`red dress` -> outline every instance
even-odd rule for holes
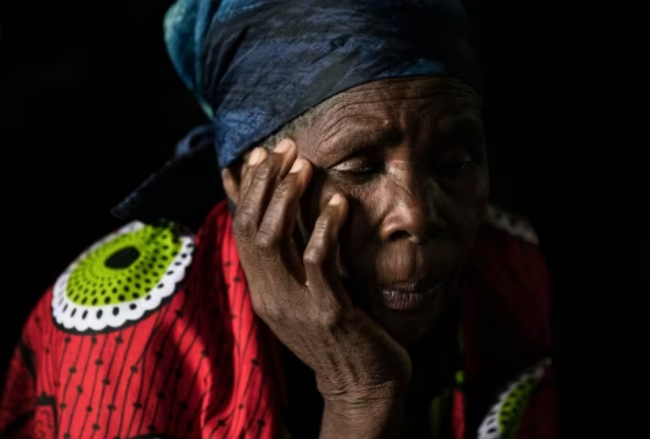
[[[11,362],[0,408],[0,436],[14,438],[229,438],[282,438],[283,434],[281,410],[286,397],[278,342],[252,312],[246,282],[237,253],[226,203],[215,205],[195,237],[170,224],[146,225],[134,222],[93,246],[67,269],[32,311]],[[549,439],[556,437],[555,389],[549,362],[551,343],[549,323],[549,279],[532,231],[523,222],[513,223],[511,218],[493,210],[481,231],[469,266],[463,297],[462,341],[465,365],[463,389],[454,391],[454,437]]]

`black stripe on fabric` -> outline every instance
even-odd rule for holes
[[[229,420],[232,415],[232,410],[225,418],[219,419],[218,418],[217,423],[212,430],[208,436],[209,439],[212,437],[218,428],[225,426],[225,422]],[[226,438],[227,436],[227,431],[222,434],[221,438]],[[231,424],[232,423],[227,424],[230,426]]]
[[[148,338],[140,355],[136,361],[131,367],[131,373],[129,377],[124,395],[121,414],[120,417],[120,422],[118,430],[118,437],[122,437],[121,435],[125,411],[127,403],[128,392],[132,381],[133,375],[137,373],[138,371],[137,367],[145,354],[152,339],[157,330],[159,321],[160,321],[161,312],[159,312],[156,317],[156,321],[155,321]],[[134,405],[132,412],[131,421],[124,437],[128,437],[137,408]],[[139,332],[140,323],[134,327],[134,332]],[[134,404],[140,401],[136,401]]]
[[[195,331],[195,335],[192,341],[187,349],[179,361],[177,369],[175,382],[171,400],[173,402],[175,401],[181,374],[179,373],[183,364],[184,364],[185,360],[199,337],[199,331]],[[174,430],[169,430],[171,419],[169,419],[165,430],[172,431]],[[176,419],[180,418],[180,410],[177,414]],[[203,357],[202,355],[199,363],[199,367]]]
[[[188,403],[188,399],[191,394],[193,389],[196,384],[196,379],[197,381],[199,371],[201,370],[201,366],[206,356],[202,355],[198,365],[196,369],[192,380],[187,393],[181,404]],[[181,416],[177,416],[174,420],[172,427],[169,431],[173,434],[175,431],[177,422],[180,417]],[[186,407],[185,410],[189,409],[189,407]]]
[[[175,364],[176,366],[176,361],[179,357],[178,356],[180,349],[179,349],[188,330],[189,330],[196,308],[195,307],[187,320],[187,323],[182,333],[178,340],[177,344],[178,348],[175,350],[170,367],[165,378],[164,383],[167,383],[170,377],[173,372]]]
[[[197,416],[204,413],[206,409],[202,409],[203,405],[202,402],[206,395],[210,392],[216,387],[214,382],[211,386],[204,390],[200,397],[192,419],[196,421]],[[207,384],[207,380],[212,374],[214,371],[210,369],[202,380],[204,384]]]
[[[257,366],[256,365],[251,368],[251,373],[249,373],[244,389],[244,392],[240,395],[241,399],[239,400],[239,404],[243,404],[246,395],[253,375]],[[249,327],[249,332],[244,347],[243,356],[240,362],[240,369],[241,371],[241,366],[246,359],[247,348],[254,333],[254,327],[253,325]],[[233,422],[234,424],[238,419],[240,410],[237,410],[237,414]]]
[[[151,422],[151,426],[155,425],[156,417],[157,419],[158,410],[160,403],[161,398],[157,398],[156,401],[155,407],[153,411],[152,421]]]
[[[160,309],[160,311],[157,315],[157,319],[155,323],[149,338],[138,361],[142,360],[142,366],[140,384],[136,403],[140,404],[142,393],[143,385],[146,379],[145,370],[148,356],[147,352],[152,344],[155,335],[159,330],[171,305],[167,305],[164,309]],[[130,434],[135,416],[139,409],[144,417],[144,415],[142,407],[137,407],[137,410],[133,410],[131,420],[126,434],[127,438]]]
[[[258,427],[258,431],[255,438],[259,438],[263,428],[265,424],[264,423],[263,419],[266,414],[267,411],[269,406],[269,399],[267,399],[265,408],[264,409],[258,418],[256,423]],[[250,422],[254,421],[256,417],[254,416],[253,415]],[[250,429],[250,423],[249,424],[249,428],[248,426],[247,430]]]
[[[163,381],[163,387],[169,382],[170,377],[174,370],[178,357],[179,351],[179,347],[182,343],[185,336],[190,327],[192,319],[194,315],[195,307],[187,320],[186,325],[178,340],[176,349],[174,350],[174,354],[167,373]],[[164,393],[163,389],[161,389],[157,398],[155,410],[154,409],[153,423],[155,423],[160,402],[163,398],[159,396]]]
[[[97,408],[97,416],[94,424],[100,428],[93,427],[93,432],[91,438],[95,436],[96,432],[102,427],[98,424],[99,421],[103,400],[105,394],[106,388],[110,383],[109,377],[120,345],[116,343],[115,349],[114,349],[105,378],[102,381],[102,392],[101,392],[99,404]],[[122,331],[120,331],[117,337],[122,338]],[[109,426],[106,426],[106,430],[108,430]],[[109,337],[107,334],[107,339]]]
[[[148,402],[152,392],[154,378],[155,378],[157,369],[160,362],[161,357],[157,355],[153,370],[151,373],[151,377],[149,382],[149,386],[143,407],[148,407]],[[165,345],[168,340],[171,330],[175,327],[178,320],[178,315],[177,313],[171,323],[167,332],[163,338],[160,346],[157,352],[161,353]],[[143,409],[139,425],[137,431],[140,431],[142,427],[142,423],[144,419],[144,411]],[[155,420],[157,409],[157,404],[156,406],[156,410],[152,419]],[[182,311],[183,307],[178,309]],[[186,304],[184,300],[183,305]]]
[[[260,392],[257,400],[255,405],[255,409],[251,415],[251,417],[248,424],[246,428],[247,432],[251,427],[252,422],[253,423],[256,417],[260,404],[262,398],[263,392]],[[267,378],[269,374],[263,374],[262,381],[262,387],[260,388],[264,389],[267,381]],[[268,401],[267,399],[267,403],[268,405]]]
[[[152,424],[156,423],[156,419],[158,416],[158,409],[160,406],[160,402],[164,397],[165,392],[163,391],[164,387],[162,387],[158,391],[156,401],[156,405],[153,412]],[[163,381],[163,386],[167,383],[176,363],[176,359],[178,354],[178,349],[176,349],[174,353],[171,364],[167,373],[167,375]],[[186,327],[181,337],[185,336]],[[189,322],[188,320],[187,326],[189,326]]]
[[[92,387],[91,394],[89,400],[89,406],[92,407],[91,405],[94,397],[97,380],[99,372],[100,365],[103,365],[98,362],[104,361],[102,359],[103,355],[108,339],[108,335],[104,336],[104,341],[98,357],[95,361],[96,367],[95,376]],[[80,434],[80,439],[84,437],[83,435],[88,418],[91,412],[87,410],[85,415],[84,420]]]
[[[122,359],[123,359],[117,379],[113,384],[114,386],[114,390],[111,402],[108,407],[109,411],[108,418],[106,424],[107,424],[104,436],[104,439],[106,439],[108,435],[111,420],[113,413],[115,410],[115,401],[118,389],[124,370],[128,356],[129,351],[135,334],[136,332],[137,326],[131,327],[131,334],[123,355],[122,354]],[[119,339],[121,339],[122,333],[120,333]],[[120,428],[121,430],[121,423]],[[119,429],[118,432],[119,435]]]
[[[62,429],[63,421],[63,416],[64,410],[67,406],[67,403],[65,401],[68,388],[73,376],[76,372],[76,365],[78,361],[85,339],[86,338],[81,338],[80,346],[77,350],[74,362],[71,368],[69,369],[68,378],[65,385],[61,400],[60,407],[59,424]],[[66,345],[70,343],[66,343]]]
[[[64,348],[62,351],[59,368],[58,375],[58,376],[60,380],[63,364],[63,363],[70,340],[70,336],[68,335],[67,335],[64,340]]]
[[[24,365],[27,369],[34,380],[36,379],[36,368],[34,358],[34,351],[29,347],[27,345],[24,339],[20,338],[18,342],[18,349]]]
[[[239,312],[237,317],[239,320],[239,327],[238,334],[242,334],[242,320],[241,316],[242,316],[245,299],[245,294],[240,294]],[[242,279],[243,276],[245,276],[243,269],[240,264],[237,274],[232,280],[231,278],[231,283],[237,283],[239,288],[239,281],[235,282],[235,279]],[[241,359],[240,349],[239,346],[239,342],[237,341],[236,346]]]
[[[170,377],[173,372],[174,371],[179,352],[179,348],[186,334],[190,327],[194,314],[196,307],[194,307],[188,319],[185,327],[181,335],[178,340],[177,347],[174,352],[174,355],[170,364],[167,374],[164,379],[163,384],[164,385],[169,382]],[[155,423],[158,411],[159,406],[162,399],[160,396],[156,401],[156,405],[154,410],[153,423]],[[164,393],[162,389],[159,392]],[[173,404],[173,398],[172,401]]]
[[[53,370],[53,364],[54,354],[52,348],[54,335],[56,331],[50,331],[49,343],[45,348],[46,356],[46,360],[43,365],[44,375],[49,379],[50,387],[50,393],[54,393],[55,383],[54,379]]]
[[[237,317],[239,318],[239,330],[238,335],[242,333],[241,329],[242,321],[241,317],[243,310],[245,300],[244,299],[245,295],[240,293],[239,314]],[[245,353],[240,347],[240,338],[235,341],[235,346],[237,349],[237,354],[240,366],[245,359]],[[233,388],[233,396],[237,395],[241,380],[241,374],[237,374],[234,387]],[[232,284],[237,284],[240,289],[239,282],[235,282],[235,278],[240,278],[244,276],[243,269],[240,264],[236,277],[231,280]],[[227,437],[233,424],[237,417],[237,414],[229,424],[223,436]],[[233,414],[233,410],[239,412],[236,404],[226,418],[230,418]],[[215,432],[213,431],[210,436]]]
[[[79,382],[77,391],[77,395],[74,402],[73,409],[71,410],[67,432],[69,435],[72,424],[73,415],[75,414],[78,403],[79,400],[83,391],[83,386],[90,359],[93,351],[96,344],[96,337],[93,336],[91,340],[91,346],[90,351],[87,356],[86,363],[84,367],[83,373]]]
[[[210,387],[203,392],[201,399],[202,401],[206,397],[208,393],[212,392],[213,390],[217,388],[217,381],[214,381]],[[206,416],[207,420],[208,419],[203,427],[203,429],[209,428],[208,427],[210,420],[214,418],[215,417],[211,415]],[[227,392],[223,392],[220,398],[222,398],[216,406],[221,406],[221,405],[227,396]],[[197,408],[195,412],[194,420],[195,422],[199,413],[199,409],[203,406],[200,404]],[[204,379],[204,383],[208,377],[213,373],[211,369]],[[200,413],[203,414],[207,411],[209,407],[200,410]],[[224,421],[228,419],[227,416]],[[217,428],[215,425],[215,429]]]

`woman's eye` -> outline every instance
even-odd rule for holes
[[[345,172],[356,175],[365,175],[372,174],[375,170],[371,167],[358,167],[354,168],[351,168],[347,170],[343,171]]]
[[[475,163],[473,159],[469,156],[466,156],[461,159],[455,160],[442,161],[435,166],[434,171],[438,176],[445,178],[454,178],[460,176],[464,172],[471,169]]]
[[[352,162],[346,162],[338,165],[331,169],[340,175],[358,179],[366,179],[371,177],[380,172],[379,167],[367,163],[351,161]]]

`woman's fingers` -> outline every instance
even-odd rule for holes
[[[264,148],[254,148],[242,165],[240,180],[240,188],[238,204],[241,204],[250,186],[251,174],[251,170],[255,169],[259,163],[265,159],[268,153]]]
[[[272,193],[279,182],[286,174],[295,158],[295,144],[286,138],[278,144],[272,153],[268,154],[261,148],[257,148],[250,154],[247,173],[243,176],[240,199],[234,221],[234,231],[239,241],[244,244],[250,244],[254,242],[256,235]]]
[[[321,213],[315,224],[312,234],[304,254],[303,259],[309,288],[314,294],[314,299],[330,305],[335,305],[339,307],[351,307],[351,301],[345,292],[336,267],[338,252],[339,233],[345,221],[348,210],[347,200],[341,195],[335,194],[330,200]]]
[[[297,260],[287,261],[293,269],[301,264],[296,250],[287,248],[291,245],[296,245],[292,241],[300,199],[308,184],[312,174],[311,164],[306,159],[298,158],[293,164],[288,174],[276,188],[257,233],[256,244],[264,253],[270,254],[274,253],[278,254],[282,250],[285,258],[293,258]]]

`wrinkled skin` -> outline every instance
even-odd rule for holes
[[[452,349],[456,341],[435,341],[435,334],[449,334],[440,328],[457,292],[457,284],[480,223],[488,193],[488,176],[478,98],[466,84],[447,77],[420,77],[378,81],[341,93],[325,103],[312,125],[295,134],[293,139],[280,142],[272,154],[258,148],[245,158],[246,164],[224,170],[224,188],[237,207],[233,225],[241,260],[250,288],[254,310],[292,352],[314,371],[325,405],[321,437],[400,437],[404,432],[405,407],[418,370],[417,342],[429,336],[443,358],[445,349]],[[304,223],[304,246],[295,228],[298,215]],[[417,388],[429,386],[425,380]]]

